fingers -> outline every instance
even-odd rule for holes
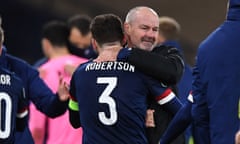
[[[46,76],[46,71],[43,69],[39,68],[38,71],[39,71],[39,75],[42,79],[43,78]]]
[[[235,136],[235,144],[240,144],[240,131],[238,131]]]
[[[59,84],[58,91],[59,99],[62,101],[67,101],[70,97],[69,91],[69,87],[67,83],[63,80],[63,76],[60,75],[59,78]]]
[[[155,127],[154,116],[154,110],[150,109],[148,109],[146,113],[146,118],[145,123],[146,127]]]

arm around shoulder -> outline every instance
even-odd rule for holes
[[[151,52],[146,51],[138,48],[133,48],[127,59],[129,63],[134,65],[140,70],[146,74],[151,76],[155,78],[168,85],[172,85],[177,83],[180,79],[183,73],[184,67],[184,65],[182,57],[176,48],[163,46],[159,46],[161,47],[157,47]]]

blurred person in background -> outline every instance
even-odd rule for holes
[[[55,95],[51,90],[43,81],[39,76],[39,74],[37,70],[32,67],[27,63],[23,60],[13,56],[9,54],[3,49],[1,53],[0,59],[0,63],[1,67],[5,68],[10,71],[14,73],[22,80],[25,90],[25,94],[27,101],[27,107],[29,106],[30,102],[30,101],[34,103],[38,110],[39,110],[50,117],[56,117],[63,114],[66,110],[68,102],[69,95],[68,90],[67,90],[63,80],[62,79],[58,80],[59,82],[58,92]],[[34,144],[34,142],[28,126],[27,124],[27,126],[23,132],[17,132],[15,136],[15,144]],[[27,117],[27,123],[28,121],[28,117]]]
[[[73,54],[82,58],[86,58],[89,59],[98,57],[96,52],[93,48],[91,44],[91,40],[92,36],[90,30],[91,17],[87,16],[89,15],[81,14],[76,14],[78,15],[74,15],[67,20],[67,24],[69,29],[69,39],[68,46],[69,52]],[[37,61],[34,65],[36,68],[45,63],[48,59],[45,54],[45,57]],[[73,73],[76,68],[70,65],[66,65],[65,68],[69,73]]]
[[[44,25],[42,32],[42,37],[41,41],[43,52],[48,59],[48,61],[39,67],[41,77],[48,86],[56,93],[58,85],[58,80],[60,76],[63,76],[63,80],[69,84],[71,77],[72,73],[67,73],[64,69],[65,64],[70,64],[76,67],[81,63],[86,62],[88,59],[83,58],[70,54],[69,50],[67,46],[68,42],[69,31],[67,26],[64,22],[58,21],[50,21]],[[77,130],[72,128],[68,120],[68,111],[62,115],[58,117],[53,119],[46,116],[36,109],[32,103],[30,109],[30,115],[29,126],[35,142],[35,144],[44,144],[42,143],[51,144],[60,143],[64,144],[65,143],[74,144],[81,143],[82,139],[82,129]]]
[[[92,35],[90,31],[90,27],[91,19],[88,15],[79,14],[73,16],[68,19],[68,26],[70,31],[69,40],[71,45],[70,48],[70,52],[78,56],[89,59],[91,58],[95,58],[97,57],[97,53],[96,52],[93,48],[91,44],[91,41]]]
[[[67,22],[68,27],[70,32],[69,33],[69,48],[68,46],[70,53],[71,53],[80,57],[90,59],[95,58],[97,57],[97,53],[94,49],[91,43],[92,33],[91,35],[90,28],[90,24],[92,19],[88,15],[82,14],[78,14],[69,18]],[[75,71],[76,67],[71,65],[66,64],[65,66],[65,70],[69,73],[73,73]]]

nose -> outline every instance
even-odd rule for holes
[[[154,30],[151,29],[146,32],[146,36],[156,39],[158,35],[158,32]]]

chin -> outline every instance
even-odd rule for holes
[[[153,48],[153,46],[145,46],[140,49],[142,49],[147,51],[151,51]]]

